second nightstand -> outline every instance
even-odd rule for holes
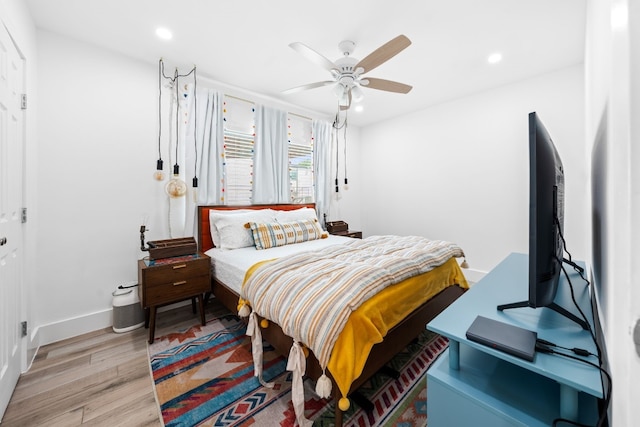
[[[142,306],[145,310],[145,326],[149,326],[149,344],[154,342],[156,312],[158,307],[188,299],[198,298],[201,324],[205,325],[204,303],[203,294],[211,290],[211,280],[210,276],[211,266],[210,258],[201,252],[191,255],[154,260],[144,259],[138,261],[138,271],[139,295]]]

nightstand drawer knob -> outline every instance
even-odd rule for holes
[[[174,281],[173,286],[177,286],[186,284],[188,282],[186,281],[178,281],[180,282],[175,282]]]
[[[173,266],[173,269],[179,269],[187,267],[187,265],[185,264],[179,264],[181,265],[177,265]]]

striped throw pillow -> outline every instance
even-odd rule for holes
[[[319,239],[328,237],[321,228],[316,219],[308,220],[300,220],[283,223],[276,222],[272,223],[263,223],[249,222],[248,224],[252,232],[256,249],[260,250],[269,248]]]

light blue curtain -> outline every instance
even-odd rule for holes
[[[205,204],[222,204],[223,157],[224,141],[222,95],[214,90],[206,88],[198,88],[195,98],[193,94],[193,85],[188,85],[186,92],[186,97],[189,101],[185,105],[188,120],[184,140],[180,143],[185,149],[185,181],[190,190],[186,198],[185,233],[197,234],[197,206]],[[192,188],[194,175],[198,177],[198,188]],[[193,129],[197,129],[196,136],[194,139]]]
[[[253,187],[252,204],[290,203],[290,184],[288,158],[287,117],[287,112],[257,104],[255,111],[255,128],[256,132],[254,146]]]
[[[312,125],[312,133],[314,140],[314,165],[315,195],[316,210],[319,220],[324,228],[324,215],[329,213],[331,190],[331,165],[330,161],[331,151],[331,143],[332,125],[325,121],[313,120]]]

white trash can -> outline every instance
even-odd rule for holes
[[[113,293],[113,329],[117,334],[134,330],[143,326],[145,322],[144,317],[144,312],[141,306],[138,294],[138,283],[133,283],[120,285]]]

